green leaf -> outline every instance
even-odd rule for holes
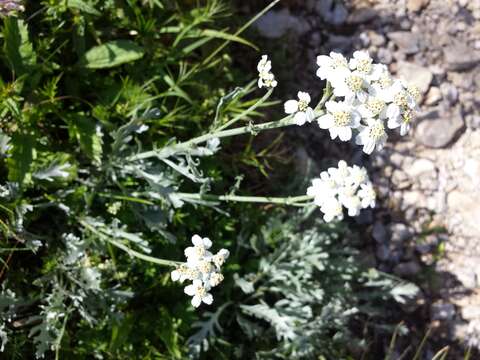
[[[3,35],[5,40],[4,45],[4,51],[8,61],[8,65],[16,74],[18,76],[30,71],[36,62],[36,56],[31,43],[28,38],[28,30],[27,26],[23,20],[12,17],[7,17],[4,21]]]
[[[81,149],[85,152],[87,156],[93,160],[96,165],[101,164],[101,159],[103,150],[102,147],[103,141],[101,135],[97,131],[95,122],[91,119],[81,114],[75,114],[68,120],[70,134],[78,140]]]
[[[203,36],[222,39],[227,40],[233,42],[237,42],[242,44],[253,48],[254,49],[258,50],[258,49],[255,45],[248,41],[238,36],[221,31],[210,29],[204,29],[206,30],[202,30],[200,34]]]
[[[12,136],[11,145],[10,156],[7,161],[9,171],[8,175],[8,179],[13,182],[17,182],[22,185],[23,184],[31,181],[31,166],[36,157],[35,139],[32,135],[16,133]]]
[[[67,0],[67,7],[77,9],[85,13],[97,16],[101,16],[101,13],[92,6],[81,0]]]
[[[137,60],[143,57],[144,53],[144,49],[132,41],[126,40],[116,40],[105,44],[94,47],[87,51],[82,57],[79,63],[82,66],[91,69],[111,68],[119,65]]]

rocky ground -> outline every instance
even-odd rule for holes
[[[436,333],[447,344],[455,342],[480,347],[480,234],[478,229],[480,215],[480,0],[359,0],[353,1],[321,0],[288,1],[255,24],[261,35],[269,39],[289,39],[288,46],[297,60],[290,65],[296,77],[295,88],[309,89],[313,93],[319,93],[318,84],[312,75],[316,69],[315,56],[335,49],[349,56],[355,49],[367,49],[376,60],[389,65],[391,71],[398,76],[417,85],[423,96],[420,113],[413,130],[408,137],[390,140],[388,147],[368,159],[381,199],[381,206],[370,216],[365,214],[363,222],[370,222],[377,267],[414,280],[422,286],[423,296],[419,302]],[[361,161],[365,158],[357,148],[351,152],[353,161]]]

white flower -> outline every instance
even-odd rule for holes
[[[264,87],[269,88],[273,88],[277,86],[277,82],[275,79],[275,77],[271,71],[272,66],[271,65],[271,61],[269,60],[267,55],[263,55],[257,66],[257,69],[259,73],[258,86],[260,88]]]
[[[373,64],[373,60],[367,51],[356,51],[353,54],[353,58],[349,62],[349,66],[351,70],[355,70],[362,74],[366,76],[366,78],[370,81],[374,80],[378,80],[381,76],[383,72],[383,67],[377,64]]]
[[[368,175],[366,170],[364,167],[360,167],[356,165],[352,165],[354,166],[349,168],[349,176],[347,180],[346,179],[346,183],[357,187],[362,183],[368,180]]]
[[[192,281],[192,284],[185,287],[185,293],[192,296],[192,305],[197,308],[203,302],[210,305],[213,301],[213,296],[208,292],[211,288],[220,284],[223,280],[223,276],[220,272],[221,268],[225,261],[229,256],[229,251],[226,249],[221,249],[214,255],[208,250],[212,245],[211,239],[203,238],[198,235],[193,235],[192,240],[193,246],[185,249],[185,255],[187,258],[187,262],[179,265],[171,272],[171,277],[172,281],[178,281],[182,283],[186,280]]]
[[[344,56],[339,53],[331,52],[330,55],[331,56],[321,55],[317,57],[317,64],[319,67],[316,74],[319,78],[323,80],[327,80],[331,83],[334,78],[341,77],[345,72],[348,73],[348,63]]]
[[[213,287],[217,286],[224,280],[224,276],[221,273],[213,272],[210,276],[208,280],[209,286]]]
[[[343,101],[344,102],[329,101],[325,104],[327,113],[319,118],[318,121],[319,126],[323,129],[328,129],[330,133],[331,139],[335,139],[338,136],[343,141],[347,141],[351,139],[352,135],[352,128],[356,128],[359,127],[361,118],[359,114],[350,103]]]
[[[410,109],[404,109],[399,117],[395,117],[388,120],[387,124],[388,128],[393,129],[400,127],[400,135],[402,136],[406,135],[409,131],[411,127],[411,124],[414,118],[414,112]]]
[[[314,203],[319,206],[325,221],[329,222],[336,219],[339,220],[343,219],[343,207],[347,208],[349,216],[357,216],[363,208],[375,206],[375,193],[369,179],[365,168],[357,166],[349,167],[345,161],[341,160],[336,168],[332,167],[320,174],[320,178],[312,179],[312,185],[307,190],[307,195],[313,197]]]
[[[5,198],[9,197],[11,193],[10,190],[7,186],[1,185],[0,186],[0,198]]]
[[[332,180],[339,186],[343,186],[349,175],[350,169],[347,164],[345,160],[340,160],[338,163],[337,167],[331,167],[327,170]]]
[[[225,261],[229,256],[230,252],[226,249],[220,249],[219,252],[212,257],[212,261],[217,268],[219,269],[223,265]]]
[[[187,258],[187,262],[193,265],[199,261],[205,256],[211,256],[212,254],[207,251],[212,245],[211,239],[206,238],[202,238],[198,235],[194,234],[192,238],[193,247],[187,247],[184,252]]]
[[[321,205],[320,209],[324,214],[323,218],[326,222],[330,222],[333,220],[342,220],[343,218],[343,211],[342,204],[334,197],[326,197],[323,202],[322,207]]]
[[[212,304],[213,300],[213,296],[208,291],[209,289],[204,286],[201,280],[195,279],[197,280],[193,280],[192,284],[185,287],[184,291],[187,295],[192,296],[191,304],[196,308],[203,302],[208,305]]]
[[[370,118],[366,120],[368,126],[360,126],[360,132],[356,138],[356,144],[363,145],[363,151],[367,154],[371,154],[375,148],[381,150],[385,144],[387,137],[383,120]]]
[[[329,174],[325,171],[320,174],[320,178],[316,178],[312,180],[312,185],[307,190],[307,195],[314,197],[314,203],[318,206],[322,206],[325,199],[333,197],[337,194],[338,188],[337,184],[333,178]]]
[[[366,118],[365,119],[377,117],[384,120],[387,116],[387,104],[382,98],[373,96],[369,96],[365,103],[361,103],[357,108],[362,118]]]
[[[369,89],[370,85],[365,75],[356,70],[355,71],[342,73],[342,75],[335,78],[331,81],[333,89],[333,94],[337,97],[344,97],[346,101],[353,101],[358,99],[361,103],[366,101],[368,94],[367,90]]]
[[[358,191],[358,195],[361,199],[363,209],[369,207],[374,208],[376,203],[376,195],[373,186],[370,182],[366,182],[368,183],[362,184],[360,186],[360,190]]]
[[[310,95],[308,93],[299,91],[297,95],[299,100],[289,100],[284,104],[285,112],[288,114],[294,114],[294,120],[297,125],[301,126],[306,122],[310,122],[314,120],[315,114],[313,110],[309,105],[311,101]]]

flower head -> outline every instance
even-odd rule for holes
[[[417,104],[420,100],[420,92],[414,87],[392,77],[386,65],[374,63],[368,52],[364,51],[355,51],[352,58],[348,60],[340,54],[331,52],[329,56],[322,55],[317,57],[318,70],[316,75],[329,82],[333,91],[333,98],[326,103],[326,114],[317,119],[320,127],[329,130],[332,139],[339,137],[343,142],[351,139],[354,132],[359,132],[355,137],[357,145],[363,145],[363,151],[368,154],[372,153],[374,149],[382,149],[388,136],[386,130],[399,128],[402,136],[409,131],[417,109]]]
[[[187,259],[186,263],[182,263],[171,272],[171,277],[172,281],[177,281],[181,283],[187,280],[192,281],[192,284],[185,287],[185,293],[192,296],[192,305],[197,308],[202,302],[210,305],[213,301],[213,296],[209,293],[210,289],[220,284],[223,280],[223,276],[220,272],[222,266],[230,255],[228,249],[220,249],[214,256],[209,250],[213,244],[209,238],[203,238],[198,235],[193,235],[192,240],[193,246],[185,248],[185,255]]]
[[[271,65],[271,61],[269,60],[267,55],[263,55],[257,66],[258,74],[259,72],[258,87],[260,88],[264,87],[269,88],[273,88],[277,86],[277,82],[274,75],[271,71],[272,67]]]
[[[367,154],[371,154],[375,148],[382,149],[386,142],[388,136],[385,130],[384,120],[379,119],[375,119],[371,118],[366,120],[367,122],[367,126],[361,126],[360,131],[356,138],[356,144],[363,145],[363,151]]]
[[[192,284],[185,287],[184,291],[187,295],[192,296],[191,304],[196,308],[203,302],[208,305],[212,304],[213,300],[212,294],[208,292],[209,288],[204,286],[203,282],[197,279],[193,280]]]
[[[319,118],[318,121],[320,128],[329,130],[331,139],[334,139],[338,136],[340,140],[347,141],[351,139],[352,135],[352,128],[357,128],[360,124],[360,115],[350,103],[343,101],[344,102],[329,101],[325,104],[327,113]]]
[[[306,122],[310,122],[314,120],[315,116],[313,109],[309,106],[311,99],[309,93],[299,91],[297,95],[299,100],[288,100],[284,105],[285,113],[289,114],[293,114],[295,123],[300,126],[306,123]]]
[[[323,217],[326,222],[343,219],[343,206],[347,209],[349,217],[358,215],[361,209],[375,206],[375,193],[369,179],[365,168],[354,165],[353,167],[348,166],[344,160],[338,162],[338,167],[332,167],[320,174],[320,178],[316,178],[312,180],[312,185],[307,190],[307,195],[312,196],[315,204],[320,207]]]

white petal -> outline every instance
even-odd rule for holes
[[[197,234],[196,234],[192,236],[192,243],[196,246],[204,245],[203,244],[203,239]]]
[[[296,100],[289,100],[284,103],[285,113],[290,114],[292,114],[298,111],[298,101]]]
[[[208,238],[203,238],[202,240],[203,242],[203,244],[207,250],[208,249],[212,246],[212,241]]]
[[[366,154],[371,154],[375,148],[376,143],[375,142],[374,140],[370,139],[368,139],[364,145],[363,150]]]
[[[205,304],[210,305],[211,305],[213,301],[213,297],[210,293],[206,293],[202,300]]]
[[[310,95],[306,92],[303,92],[299,91],[297,95],[300,101],[301,100],[302,100],[306,102],[307,104],[310,103],[311,99]]]
[[[202,300],[201,299],[199,296],[195,295],[195,297],[194,295],[191,301],[192,306],[196,308],[198,308],[200,305]]]
[[[308,107],[306,111],[307,122],[312,122],[315,118],[315,113],[312,108]]]
[[[171,272],[171,278],[173,282],[174,280],[174,282],[179,280],[180,278],[180,272],[177,270],[175,270]]]
[[[334,127],[329,128],[330,136],[332,140],[336,138],[338,135],[338,127],[332,126]]]
[[[343,127],[339,128],[338,132],[340,140],[344,141],[348,141],[351,139],[352,135],[352,131],[350,127]]]
[[[190,296],[194,296],[195,292],[195,286],[193,285],[189,285],[184,288],[185,295],[186,294]]]
[[[184,251],[185,257],[189,258],[191,257],[195,257],[195,248],[193,247],[187,247]]]
[[[306,123],[307,117],[305,112],[297,112],[294,116],[294,120],[295,124],[299,125],[300,126]]]

